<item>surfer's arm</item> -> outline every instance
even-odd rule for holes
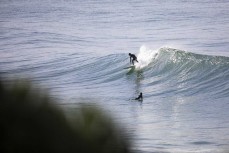
[[[136,98],[135,99],[135,100],[139,100],[140,99],[140,95]]]
[[[136,55],[135,57],[135,61],[139,62],[138,61]]]

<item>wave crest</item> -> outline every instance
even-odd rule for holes
[[[229,57],[218,56],[202,55],[171,48],[162,48],[158,50],[158,54],[152,59],[147,69],[146,73],[147,77],[146,77],[148,81],[146,86],[150,87],[152,85],[156,85],[158,84],[165,87],[161,93],[168,93],[169,90],[174,92],[178,94],[190,95],[197,94],[207,94],[216,95],[220,97],[224,97],[229,95],[229,85],[228,87],[229,81],[228,82],[229,74]]]

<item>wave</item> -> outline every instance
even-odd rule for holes
[[[218,56],[202,55],[171,48],[161,48],[157,50],[152,50],[147,48],[144,46],[140,48],[140,52],[136,54],[139,62],[135,64],[136,68],[134,73],[126,73],[129,71],[122,69],[129,65],[129,59],[128,54],[114,54],[98,58],[94,61],[82,67],[83,74],[87,71],[87,77],[84,78],[84,81],[88,81],[92,83],[102,83],[100,84],[108,83],[109,86],[114,82],[121,81],[121,79],[125,79],[125,75],[130,75],[137,76],[132,79],[137,79],[142,85],[144,89],[145,94],[149,96],[155,96],[160,95],[169,96],[174,95],[191,96],[195,95],[206,94],[209,98],[214,97],[229,97],[229,57]]]
[[[189,96],[206,94],[210,98],[215,97],[213,98],[229,97],[229,57],[219,56],[202,55],[171,48],[164,47],[157,50],[152,50],[143,46],[140,49],[139,53],[136,54],[139,62],[135,64],[136,67],[134,72],[130,73],[124,68],[130,65],[128,54],[113,54],[96,58],[90,59],[88,63],[80,66],[74,73],[83,76],[79,82],[83,83],[86,82],[86,85],[98,84],[101,86],[106,86],[116,85],[125,80],[127,75],[132,76],[131,78],[140,82],[146,96],[160,96],[162,95],[167,96],[176,95]]]
[[[157,51],[152,51],[151,60],[148,64],[144,73],[146,79],[144,81],[145,85],[149,88],[155,86],[161,90],[156,92],[158,94],[166,93],[179,94],[190,96],[198,94],[206,94],[216,97],[229,97],[229,80],[228,82],[229,74],[229,57],[218,56],[202,55],[171,48],[162,48]],[[150,50],[146,50],[147,53]],[[150,89],[147,91],[151,91]],[[141,56],[141,50],[140,53]]]
[[[176,95],[187,96],[200,95],[204,94],[211,98],[216,98],[229,97],[229,57],[204,55],[192,53],[177,49],[165,47],[157,50],[153,50],[144,46],[142,46],[137,54],[136,53],[139,63],[136,63],[136,68],[133,72],[129,73],[127,69],[122,69],[130,65],[128,53],[114,54],[98,57],[93,55],[92,57],[75,54],[70,57],[64,57],[54,61],[47,61],[36,64],[27,64],[26,67],[23,65],[17,67],[11,68],[13,66],[5,66],[2,74],[17,76],[14,74],[30,74],[35,81],[41,81],[47,83],[55,84],[55,87],[77,86],[85,88],[110,87],[116,87],[120,85],[120,83],[124,84],[131,80],[135,83],[138,82],[143,90],[145,96],[172,96]]]

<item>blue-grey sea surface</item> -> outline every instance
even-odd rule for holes
[[[28,78],[50,91],[50,95],[60,100],[58,104],[68,111],[74,111],[80,104],[95,105],[112,115],[114,119],[126,131],[133,141],[132,150],[140,153],[149,152],[187,152],[204,153],[229,152],[229,8],[229,0],[223,0],[115,0],[0,0],[0,70],[1,78],[8,80],[16,78]],[[123,69],[130,66],[128,53],[135,53],[138,59],[135,69]],[[133,100],[142,91],[144,100],[141,102]]]

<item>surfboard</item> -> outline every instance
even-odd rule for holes
[[[134,66],[130,66],[128,67],[123,68],[125,69],[132,69],[136,67]]]

